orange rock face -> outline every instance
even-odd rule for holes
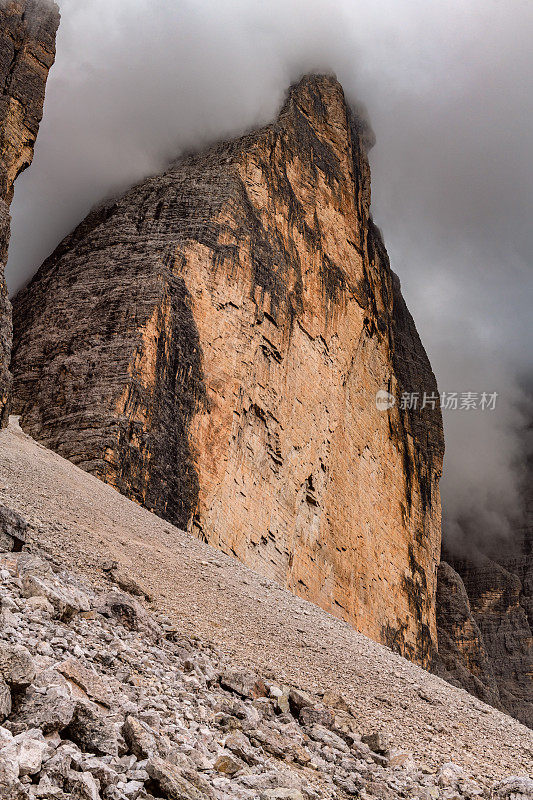
[[[341,87],[332,77],[308,77],[293,88],[277,121],[264,129],[176,162],[170,169],[96,211],[60,246],[15,303],[15,395],[24,429],[134,499],[354,625],[368,635],[425,664],[436,641],[435,614],[436,569],[440,550],[440,478],[443,450],[440,410],[377,409],[376,392],[436,392],[436,382],[370,214],[370,177],[366,151],[372,134],[347,106]]]
[[[59,10],[54,3],[43,4],[34,0],[4,0],[0,4],[0,426],[5,424],[11,380],[8,369],[9,365],[11,341],[11,310],[4,278],[4,269],[8,251],[10,220],[9,209],[13,195],[13,184],[17,176],[32,163],[34,146],[42,113],[45,88],[49,70],[55,58],[55,37],[59,21]]]

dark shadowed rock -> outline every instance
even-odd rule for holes
[[[20,690],[25,688],[31,684],[35,677],[36,672],[33,658],[27,648],[22,645],[12,645],[0,642],[0,674],[11,688],[15,690]]]
[[[129,630],[141,631],[152,638],[158,639],[163,635],[163,631],[150,614],[148,614],[141,604],[132,597],[124,593],[114,591],[106,594],[101,598],[97,608],[98,612],[107,617],[112,617],[117,620]]]
[[[39,728],[47,735],[56,732],[61,732],[66,729],[73,719],[75,703],[64,685],[58,684],[50,684],[44,692],[30,688],[19,701],[12,719],[17,724],[29,728],[34,726]]]
[[[8,251],[10,224],[9,210],[13,195],[13,184],[18,175],[31,164],[34,146],[42,115],[45,89],[48,72],[54,61],[55,51],[55,37],[59,22],[59,9],[55,3],[36,0],[3,0],[0,4],[0,427],[7,422],[8,400],[11,381],[9,367],[12,336],[11,319],[11,308],[7,295],[4,272]]]
[[[75,704],[73,717],[67,729],[67,736],[85,752],[91,752],[102,755],[117,755],[119,748],[116,726],[102,713],[94,703],[77,700]]]
[[[25,519],[18,513],[0,504],[0,551],[20,551],[26,542],[28,525]]]
[[[533,466],[530,464],[530,477],[525,497],[526,509],[524,520],[509,536],[497,542],[480,540],[468,555],[445,554],[451,565],[444,563],[440,566],[437,601],[437,617],[439,632],[439,652],[436,671],[447,679],[467,689],[484,701],[506,711],[533,729],[533,479]]]

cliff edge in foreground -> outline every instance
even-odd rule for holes
[[[4,273],[8,252],[10,225],[9,209],[13,195],[13,184],[18,175],[31,164],[35,142],[42,115],[46,81],[55,57],[55,37],[59,22],[59,9],[53,2],[43,3],[36,0],[1,0],[0,5],[0,427],[7,423],[7,411],[11,379],[9,369],[12,335],[11,308],[7,295]]]

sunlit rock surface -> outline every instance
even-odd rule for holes
[[[373,136],[366,123],[347,107],[341,86],[330,77],[306,77],[292,89],[277,121],[261,130],[187,158],[96,210],[62,243],[15,302],[15,407],[27,432],[136,501],[353,624],[357,629],[425,665],[436,642],[435,597],[440,545],[440,475],[444,448],[440,410],[377,409],[376,392],[436,392],[435,378],[388,261],[380,233],[370,219],[370,176],[367,154]]]

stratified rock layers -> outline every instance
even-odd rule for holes
[[[8,252],[10,225],[9,207],[13,196],[13,184],[17,176],[32,163],[34,145],[42,115],[46,80],[55,56],[55,37],[59,22],[59,11],[55,3],[43,3],[36,0],[10,0],[0,3],[0,360],[0,427],[7,423],[7,406],[11,382],[9,367],[12,340],[11,307],[7,295],[4,272]]]
[[[95,210],[61,245],[15,302],[14,367],[17,408],[25,431],[153,511],[190,531],[417,661],[425,664],[436,641],[435,595],[440,543],[440,501],[438,485],[444,451],[440,410],[377,409],[377,390],[436,392],[435,379],[389,264],[380,235],[370,218],[370,176],[366,152],[371,132],[347,107],[341,87],[332,77],[308,77],[293,88],[275,124],[199,155],[182,158],[167,171]]]

